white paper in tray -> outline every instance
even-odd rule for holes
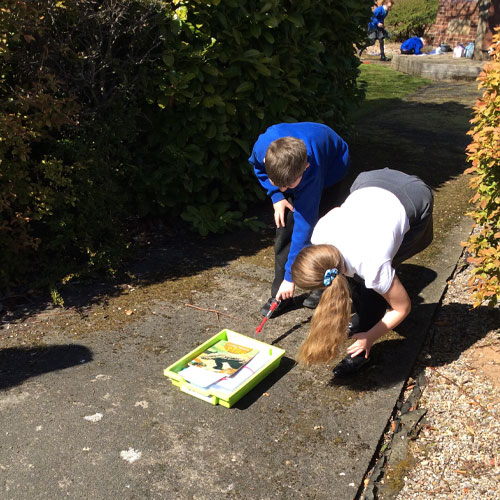
[[[223,391],[230,393],[234,392],[235,390],[262,368],[270,361],[271,357],[267,352],[261,351],[237,372],[233,375],[222,379],[212,384],[209,388],[214,390]]]
[[[186,381],[199,387],[206,388],[210,386],[220,380],[226,377],[226,375],[222,373],[214,372],[195,366],[190,365],[186,368],[180,371],[179,373]]]

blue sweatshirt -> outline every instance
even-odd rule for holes
[[[288,194],[294,194],[294,225],[291,244],[287,262],[285,266],[285,280],[292,282],[291,267],[299,251],[309,244],[312,231],[318,219],[319,205],[323,189],[338,182],[346,175],[350,162],[348,146],[330,127],[322,124],[310,122],[284,123],[271,126],[264,133],[260,135],[254,146],[249,160],[260,183],[266,190],[273,203],[280,201]],[[285,137],[294,137],[302,140],[306,146],[309,165],[297,187],[282,193],[279,188],[271,184],[265,169],[264,158],[269,145],[273,141]]]
[[[388,12],[384,6],[378,6],[373,12],[372,18],[371,19],[368,25],[368,29],[370,30],[374,30],[378,28],[378,24],[380,23],[384,24],[385,17],[387,16]]]
[[[422,38],[418,37],[413,37],[403,42],[400,49],[406,51],[411,51],[413,48],[415,55],[421,54],[421,50],[423,46],[423,42]]]

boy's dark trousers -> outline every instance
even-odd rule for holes
[[[285,215],[285,227],[281,227],[276,229],[275,243],[274,247],[275,257],[275,275],[271,290],[271,296],[275,297],[284,278],[285,274],[285,266],[287,261],[290,248],[294,224],[293,212],[286,208]],[[341,193],[343,184],[341,180],[340,182],[324,189],[319,206],[319,217],[321,217],[333,208],[341,204]],[[286,198],[289,203],[294,205],[294,196],[289,194]]]
[[[285,265],[287,261],[291,243],[291,238],[293,231],[294,221],[293,212],[287,208],[285,214],[285,226],[276,229],[275,243],[274,247],[275,257],[275,275],[271,290],[271,296],[274,298],[278,292],[280,286],[284,279],[285,271]],[[293,205],[293,197],[288,195],[287,201]]]

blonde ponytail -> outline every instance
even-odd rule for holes
[[[292,267],[292,277],[297,286],[306,290],[325,289],[311,321],[310,331],[299,351],[297,358],[298,362],[307,366],[313,364],[331,361],[337,355],[339,348],[347,339],[347,331],[350,314],[350,292],[348,282],[344,275],[345,267],[343,257],[335,246],[324,244],[320,245],[313,245],[304,249],[298,254]],[[325,272],[330,269],[336,269],[338,273],[328,287],[324,283]]]

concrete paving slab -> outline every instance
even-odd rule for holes
[[[287,350],[280,367],[231,409],[212,405],[180,392],[162,374],[163,369],[224,327],[251,336],[260,320],[259,306],[267,300],[271,281],[272,249],[268,239],[259,240],[254,233],[241,233],[231,238],[214,238],[189,245],[189,239],[153,252],[148,261],[161,271],[155,282],[169,281],[178,294],[163,294],[152,284],[142,296],[138,290],[129,292],[130,321],[118,326],[92,328],[92,316],[100,312],[91,308],[79,316],[33,316],[45,333],[40,343],[23,345],[15,342],[23,323],[4,324],[1,333],[5,348],[0,351],[0,405],[2,424],[0,447],[0,493],[7,500],[78,498],[93,499],[350,499],[358,497],[382,436],[459,255],[471,225],[462,208],[469,196],[463,176],[463,148],[446,147],[448,162],[425,164],[422,159],[432,160],[432,151],[421,147],[426,135],[414,135],[416,120],[395,123],[402,109],[395,105],[364,124],[366,130],[399,130],[397,135],[383,138],[376,135],[362,143],[353,138],[353,172],[384,165],[419,173],[436,190],[436,240],[430,248],[401,267],[400,276],[412,296],[413,312],[395,333],[388,334],[372,348],[373,362],[362,374],[342,384],[332,380],[331,370],[335,362],[308,370],[296,366],[294,359],[307,332],[312,311],[298,307],[267,323],[259,339]],[[452,100],[455,119],[444,137],[458,143],[465,134],[472,101],[461,86],[447,88],[447,101],[442,103],[432,86],[399,104],[412,109],[414,119],[433,110],[445,116]],[[413,156],[405,154],[405,165],[400,162],[409,137],[414,137]],[[72,330],[76,321],[90,324],[89,329]],[[385,150],[380,160],[371,150],[371,145]],[[110,297],[107,311],[118,308]],[[179,290],[189,288],[186,300]],[[436,150],[440,140],[436,137],[432,148]]]

